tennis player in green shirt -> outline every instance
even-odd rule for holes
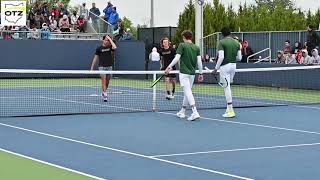
[[[180,61],[180,69],[179,78],[181,87],[183,88],[184,96],[181,110],[176,114],[180,118],[186,118],[185,114],[187,106],[190,105],[192,108],[192,113],[188,120],[193,121],[201,117],[200,116],[197,110],[195,101],[194,97],[192,93],[192,88],[194,80],[196,73],[196,67],[197,65],[201,75],[198,76],[198,81],[201,82],[203,81],[202,68],[202,64],[199,47],[192,43],[193,36],[191,31],[186,30],[181,34],[184,42],[179,45],[176,52],[176,56],[166,69],[165,72],[167,75],[171,71],[173,66]]]
[[[218,69],[220,72],[220,79],[223,78],[227,79],[228,84],[224,89],[225,96],[227,104],[227,108],[223,116],[224,117],[228,118],[232,118],[236,116],[236,115],[233,108],[232,101],[232,97],[231,88],[230,86],[233,81],[234,76],[236,71],[236,61],[241,59],[242,57],[239,42],[234,39],[230,36],[231,32],[230,28],[226,27],[224,27],[221,31],[221,32],[224,37],[219,43],[218,46],[218,59],[214,70],[213,71],[214,74],[217,74]]]

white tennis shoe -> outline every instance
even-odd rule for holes
[[[181,118],[185,118],[186,116],[185,117],[185,112],[181,110],[176,114],[177,116],[177,117]]]
[[[200,118],[200,116],[198,112],[193,112],[189,118],[186,120],[191,121],[193,121]]]

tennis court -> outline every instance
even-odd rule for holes
[[[273,79],[274,86],[258,86],[247,83],[236,83],[233,87],[233,91],[237,117],[233,119],[225,119],[220,117],[224,111],[225,101],[222,89],[207,75],[208,82],[195,85],[194,92],[201,118],[199,121],[191,122],[176,118],[175,114],[182,101],[182,92],[178,89],[174,100],[169,101],[165,99],[164,87],[163,83],[158,84],[155,89],[149,88],[153,78],[145,81],[145,74],[137,75],[125,75],[115,74],[111,82],[108,102],[101,102],[99,78],[87,77],[50,77],[40,78],[36,76],[32,78],[17,72],[14,76],[1,79],[0,98],[1,115],[0,125],[1,149],[0,158],[8,163],[1,163],[0,168],[5,179],[17,179],[15,173],[10,173],[13,167],[9,164],[19,164],[19,170],[34,167],[41,168],[26,171],[24,177],[43,175],[32,179],[41,179],[45,177],[56,179],[105,179],[109,180],[124,179],[154,180],[235,179],[260,179],[264,180],[285,179],[320,179],[318,168],[320,158],[318,154],[320,147],[320,95],[319,90],[310,88],[290,88],[291,84],[281,84]],[[297,79],[297,84],[315,84],[305,79]],[[254,78],[263,79],[268,77],[264,75],[258,76]],[[21,158],[20,154],[32,159]],[[42,161],[35,166],[35,161]],[[283,78],[292,78],[291,75]]]

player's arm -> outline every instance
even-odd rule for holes
[[[95,54],[92,61],[91,70],[95,70],[94,69],[97,63],[98,57],[99,56]]]
[[[239,50],[237,54],[237,58],[236,56],[237,60],[237,61],[241,61],[242,57],[241,50]]]
[[[108,34],[107,37],[112,46],[113,51],[114,50],[118,48],[117,47],[115,43],[114,43],[112,39]]]
[[[200,55],[198,56],[197,57],[197,63],[199,72],[198,81],[201,82],[203,81],[203,74],[202,76],[203,70],[202,59]]]
[[[216,64],[215,69],[216,70],[220,69],[220,67],[224,59],[224,50],[219,50],[218,52],[219,56],[218,54],[218,59]]]

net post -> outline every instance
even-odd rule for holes
[[[153,88],[153,93],[152,97],[153,95],[152,102],[152,111],[156,111],[156,86],[158,85],[154,85]],[[153,80],[154,82],[157,78],[157,73],[153,73]]]

